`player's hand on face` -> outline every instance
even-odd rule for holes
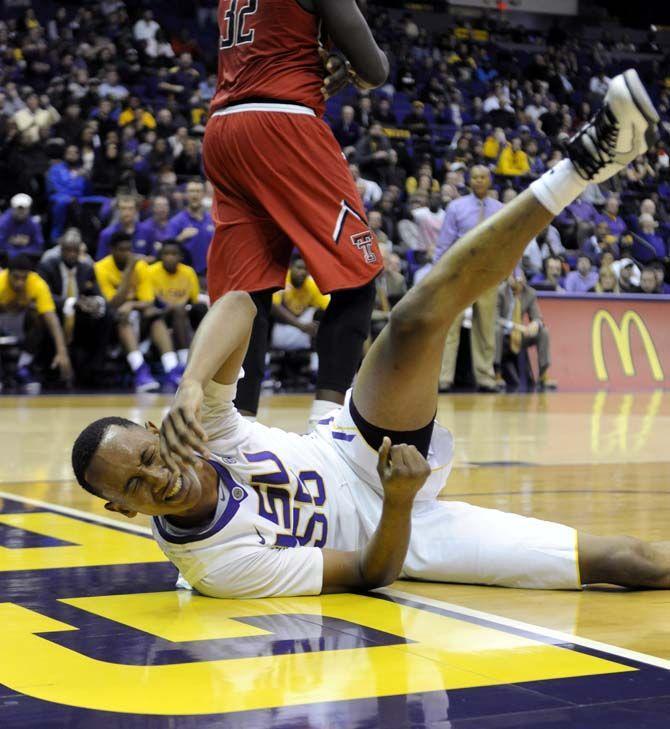
[[[335,95],[349,84],[350,80],[349,70],[350,68],[348,62],[340,54],[328,52],[321,48],[320,54],[326,73],[321,91],[326,100]]]
[[[163,460],[172,471],[179,472],[181,463],[193,464],[196,460],[196,452],[207,458],[211,458],[211,454],[207,447],[207,437],[200,421],[203,396],[202,386],[198,383],[187,380],[183,380],[178,389],[172,406],[162,422],[160,433],[160,453]]]
[[[405,444],[392,446],[390,438],[385,437],[379,450],[378,464],[377,468],[386,500],[395,504],[404,505],[411,505],[416,495],[427,479],[431,472],[428,462],[414,446]]]

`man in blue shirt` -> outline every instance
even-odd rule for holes
[[[101,196],[90,195],[90,185],[85,172],[81,165],[79,149],[74,145],[68,145],[65,151],[63,161],[52,166],[46,177],[47,189],[51,206],[52,221],[51,238],[54,242],[58,240],[64,231],[69,207],[73,202],[84,203],[90,202],[104,204],[108,202],[108,198]]]
[[[152,216],[137,225],[138,244],[151,255],[157,257],[159,252],[160,244],[164,241],[169,239],[168,231],[168,227],[170,220],[170,205],[167,197],[161,195],[154,198],[152,204]]]
[[[577,262],[577,270],[569,272],[565,279],[565,289],[567,293],[586,293],[595,286],[598,281],[598,271],[593,269],[590,257],[584,253],[580,253]]]
[[[491,174],[486,166],[474,166],[470,172],[470,194],[452,201],[448,206],[442,229],[439,235],[435,253],[435,263],[446,253],[457,240],[502,208],[502,203],[488,195],[491,185]],[[483,294],[473,305],[473,318],[471,334],[472,364],[478,389],[487,392],[496,392],[497,388],[494,370],[497,292],[497,285]],[[448,390],[453,385],[463,314],[455,318],[446,340],[440,380],[440,390]]]
[[[199,181],[191,181],[186,185],[187,208],[174,216],[170,221],[168,227],[168,237],[173,238],[180,242],[190,259],[189,263],[193,266],[200,277],[205,275],[207,267],[207,253],[214,231],[214,226],[210,213],[206,211],[203,204],[204,196],[204,184]]]
[[[33,256],[41,256],[44,246],[44,241],[41,226],[37,219],[30,217],[32,198],[23,192],[13,196],[10,203],[11,208],[0,216],[0,252],[5,252],[10,260],[15,254],[24,253]]]

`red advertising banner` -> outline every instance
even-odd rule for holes
[[[558,382],[561,390],[587,390],[602,389],[614,391],[643,390],[670,388],[670,297],[584,295],[580,296],[540,293],[538,297],[544,320],[550,335],[552,358],[551,374]]]

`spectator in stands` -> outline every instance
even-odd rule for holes
[[[549,225],[534,238],[528,245],[524,252],[524,270],[529,270],[533,275],[539,273],[543,270],[543,260],[550,256],[555,257],[560,257],[565,255],[565,249],[562,244],[559,232],[553,225]],[[508,202],[504,197],[503,202]]]
[[[160,389],[160,383],[153,377],[140,349],[140,341],[147,333],[159,351],[168,386],[178,385],[181,373],[171,337],[161,313],[155,306],[153,289],[146,262],[133,253],[131,236],[121,231],[113,235],[110,241],[111,254],[94,264],[99,285],[115,320],[118,338],[126,354],[127,361],[133,374],[136,392],[150,392]]]
[[[377,204],[382,199],[382,189],[379,184],[371,180],[365,179],[361,177],[358,165],[350,163],[349,167],[365,208],[369,209]]]
[[[157,32],[161,29],[158,23],[154,18],[152,9],[147,9],[142,14],[142,15],[133,26],[133,35],[136,40],[142,42],[146,42],[152,39],[155,39]]]
[[[117,102],[125,100],[129,95],[129,91],[120,81],[119,73],[115,68],[111,67],[105,72],[105,80],[100,85],[98,89],[98,95],[102,98],[107,98]]]
[[[376,299],[371,321],[371,337],[373,341],[388,322],[392,309],[407,292],[407,284],[400,270],[400,258],[395,254],[383,249],[384,271],[375,281],[376,289]]]
[[[442,198],[440,192],[430,192],[428,200],[428,205],[413,209],[411,214],[419,229],[422,242],[422,246],[421,250],[428,252],[431,257],[436,248],[439,236],[443,226],[446,212],[442,206]]]
[[[149,256],[157,257],[160,248],[160,244],[169,238],[168,229],[170,218],[170,204],[167,196],[159,195],[152,199],[151,216],[137,225],[137,233],[138,239],[137,248],[146,251]]]
[[[80,242],[75,236],[64,235],[55,251],[55,255],[43,258],[36,271],[48,285],[64,332],[66,342],[72,353],[72,359],[77,382],[90,387],[95,384],[95,375],[102,367],[111,330],[111,318],[108,314],[105,300],[99,288],[93,266],[89,259],[80,257]]]
[[[620,203],[619,197],[615,195],[611,195],[606,199],[604,211],[596,217],[596,223],[603,221],[606,222],[612,235],[619,239],[627,229],[627,225],[619,215]]]
[[[657,284],[656,292],[665,295],[670,295],[670,284],[665,282],[665,268],[663,262],[656,260],[647,265],[654,270],[656,276]]]
[[[599,293],[618,294],[620,290],[617,275],[611,266],[600,266],[597,283],[591,290],[592,292]]]
[[[502,378],[515,389],[519,386],[518,373],[515,367],[519,354],[525,349],[531,346],[537,346],[539,370],[538,390],[542,391],[549,389],[556,389],[556,383],[548,378],[548,371],[551,361],[549,335],[542,318],[535,291],[527,285],[523,272],[518,268],[498,290],[496,310],[497,323],[495,359],[495,365],[498,381]]]
[[[654,295],[659,293],[656,272],[651,266],[644,266],[641,272],[640,281],[640,293],[650,295]]]
[[[186,368],[189,347],[194,333],[207,312],[206,304],[200,301],[200,287],[198,277],[194,269],[184,264],[182,247],[177,241],[168,239],[163,241],[160,251],[160,259],[148,267],[149,275],[157,302],[162,310],[166,323],[171,330],[181,368]]]
[[[62,162],[53,165],[47,175],[46,183],[51,205],[52,224],[51,239],[56,242],[61,236],[66,224],[69,209],[72,204],[97,203],[103,205],[108,202],[107,198],[90,194],[90,185],[81,163],[80,153],[77,145],[67,145]]]
[[[211,214],[204,208],[204,184],[198,180],[193,180],[186,185],[187,208],[173,217],[168,224],[168,237],[176,239],[183,247],[186,253],[186,261],[191,264],[201,278],[205,275],[207,267],[207,252],[214,230]]]
[[[388,170],[391,146],[389,140],[386,136],[380,123],[374,120],[367,133],[362,136],[356,146],[356,161],[363,176],[378,183],[382,181]]]
[[[85,122],[81,117],[81,107],[76,99],[71,99],[65,108],[63,116],[53,127],[53,131],[54,135],[63,139],[66,144],[76,144],[80,139],[85,126]]]
[[[550,256],[544,260],[543,270],[543,274],[537,274],[531,280],[530,285],[537,290],[563,292],[565,283],[563,272],[563,261],[558,257]]]
[[[490,172],[487,167],[477,166],[470,169],[470,180],[471,194],[454,200],[447,209],[442,230],[438,238],[435,255],[435,261],[439,260],[460,237],[499,210],[503,204],[489,196],[492,181]],[[479,390],[486,392],[494,392],[498,390],[493,367],[495,352],[495,330],[497,290],[495,286],[473,304],[473,319],[471,335],[472,358],[475,377]],[[440,388],[445,391],[453,385],[453,381],[463,316],[461,314],[454,322],[447,336],[440,380]]]
[[[271,348],[288,351],[303,350],[312,350],[318,330],[318,317],[327,307],[330,301],[330,297],[322,294],[313,279],[308,273],[305,263],[299,255],[293,255],[287,276],[285,288],[273,295],[272,308],[272,317],[274,321],[271,338]],[[310,364],[312,372],[318,371],[318,360],[315,353]]]
[[[372,102],[370,96],[364,93],[359,99],[355,112],[355,119],[361,129],[368,129],[373,121],[373,117]]]
[[[0,330],[3,334],[17,337],[21,350],[17,366],[16,378],[27,394],[40,394],[42,383],[33,368],[34,360],[45,353],[45,331],[48,330],[55,350],[55,355],[50,363],[51,369],[58,369],[63,382],[70,383],[72,376],[72,367],[66,344],[65,337],[55,310],[55,305],[48,286],[42,278],[32,270],[32,263],[28,256],[21,254],[10,260],[8,269],[0,271]]]
[[[133,252],[139,255],[152,255],[153,251],[148,247],[146,239],[142,237],[142,233],[139,226],[138,202],[135,196],[127,194],[118,195],[116,202],[116,213],[115,220],[101,232],[96,253],[96,260],[100,260],[109,255],[111,248],[111,240],[118,233],[122,232],[130,237],[133,243]]]
[[[581,250],[591,261],[594,266],[600,266],[602,261],[603,253],[610,252],[616,261],[620,256],[620,249],[616,238],[610,231],[609,225],[606,221],[602,220],[595,225],[595,233],[582,243]]]
[[[408,130],[416,138],[424,137],[430,133],[429,125],[425,113],[425,104],[419,100],[415,100],[412,104],[412,111],[405,116],[402,122],[402,126]]]
[[[583,252],[579,254],[577,261],[577,270],[569,272],[565,279],[565,290],[569,293],[583,293],[587,292],[594,287],[598,279],[598,275],[597,271],[593,270],[591,259]]]
[[[498,160],[496,171],[497,174],[516,177],[527,176],[530,172],[530,167],[527,155],[521,147],[521,139],[515,136],[503,149]]]
[[[374,119],[385,127],[395,127],[398,123],[397,118],[392,108],[391,103],[388,97],[382,96],[379,100],[374,111]]]
[[[351,148],[355,148],[361,136],[361,129],[354,117],[354,108],[349,105],[343,105],[341,111],[340,119],[333,125],[333,133],[338,142],[346,154]]]
[[[542,95],[538,93],[533,95],[531,102],[525,107],[525,113],[529,120],[533,125],[537,125],[539,118],[549,109],[544,105]]]
[[[202,160],[199,142],[195,139],[190,137],[185,140],[183,150],[175,157],[173,169],[177,176],[177,179],[180,184],[189,179],[201,176],[203,171],[202,168]]]
[[[635,264],[633,260],[629,258],[624,258],[612,264],[613,269],[618,275],[619,286],[620,292],[624,294],[639,293],[640,275],[640,270]]]
[[[5,255],[9,259],[18,254],[23,253],[37,257],[41,256],[44,246],[42,229],[38,219],[31,217],[32,198],[24,193],[18,193],[11,198],[10,209],[0,215],[0,253]]]
[[[375,235],[381,249],[393,250],[393,242],[389,237],[383,227],[383,220],[382,213],[378,210],[371,210],[368,214],[368,222],[370,229]]]
[[[650,213],[644,213],[639,216],[638,223],[639,233],[635,235],[632,250],[633,257],[640,262],[645,264],[650,262],[655,259],[664,260],[668,254],[667,244],[663,237],[658,233],[658,225]]]
[[[44,97],[44,103],[40,103],[40,98],[37,93],[31,92],[26,98],[25,106],[21,108],[14,114],[13,119],[16,124],[20,137],[21,144],[25,146],[36,145],[43,137],[43,133],[48,133],[52,126],[60,120],[60,114],[51,104],[48,97]]]
[[[96,155],[91,175],[91,184],[93,192],[97,195],[105,196],[110,198],[114,196],[120,184],[122,174],[121,161],[118,144],[115,142],[108,142],[104,145],[104,149]]]
[[[563,116],[560,110],[558,103],[554,101],[549,101],[548,110],[539,117],[537,125],[539,131],[551,139],[554,139],[558,134],[563,124]]]

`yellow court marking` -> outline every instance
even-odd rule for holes
[[[247,616],[300,615],[306,620],[332,617],[401,636],[412,642],[406,644],[151,666],[134,666],[114,664],[88,657],[35,634],[76,628],[17,605],[0,603],[0,682],[12,689],[43,700],[92,709],[140,714],[180,715],[218,713],[501,684],[526,681],[629,672],[634,668],[436,613],[367,596],[343,595],[265,600],[216,600],[186,593],[177,602],[160,593],[64,600],[70,604],[152,633],[154,622],[160,631],[189,637],[213,635],[212,621],[217,614],[225,632],[227,622]],[[162,614],[168,603],[175,612],[172,623]]]
[[[167,592],[132,594],[114,596],[62,599],[64,603],[173,642],[183,642],[238,638],[265,635],[270,635],[269,631],[223,616],[219,600],[197,597],[185,590],[174,590]]]
[[[105,527],[53,512],[0,514],[0,523],[74,544],[69,546],[36,547],[15,549],[0,546],[0,571],[30,570],[168,561],[153,540],[123,531]]]

